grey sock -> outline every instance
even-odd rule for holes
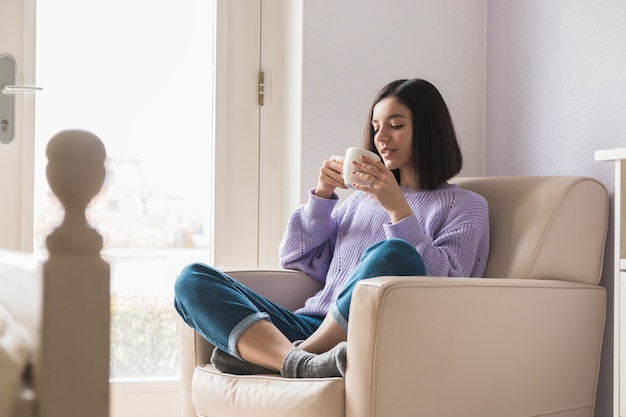
[[[267,374],[276,374],[277,372],[247,361],[241,360],[223,351],[216,347],[213,351],[211,358],[211,364],[217,369],[222,372],[240,375]]]
[[[320,378],[345,376],[346,364],[346,352],[347,342],[341,342],[329,351],[321,354],[315,354],[304,351],[297,347],[288,352],[283,362],[280,373],[283,377],[294,378]]]

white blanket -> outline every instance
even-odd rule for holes
[[[19,253],[0,251],[0,417],[12,417],[15,413],[16,401],[22,390],[22,376],[34,356],[38,338],[37,333],[40,309],[41,289],[41,273],[40,262],[33,256]]]
[[[0,417],[10,417],[22,386],[22,376],[29,362],[32,352],[32,348],[26,329],[15,321],[6,307],[0,305]]]

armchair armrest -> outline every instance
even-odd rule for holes
[[[512,414],[532,416],[551,415],[559,410],[579,410],[582,415],[592,415],[605,317],[606,291],[602,287],[571,282],[539,280],[411,277],[379,277],[360,282],[356,287],[351,308],[348,336],[348,365],[346,379],[346,416],[418,415],[495,417]]]
[[[241,270],[224,270],[227,274],[236,280],[259,294],[288,309],[293,311],[303,306],[305,301],[323,287],[322,283],[313,279],[301,271],[280,269],[276,270]]]
[[[295,310],[303,306],[306,299],[322,289],[323,284],[313,279],[301,271],[289,270],[265,270],[225,269],[224,271],[230,276],[263,296],[291,310]],[[209,362],[213,346],[181,320],[181,360],[182,416],[191,416],[195,415],[191,401],[191,383],[194,370],[197,365]]]

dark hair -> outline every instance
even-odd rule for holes
[[[378,154],[374,140],[374,130],[371,123],[373,116],[373,110],[377,103],[386,98],[392,97],[405,106],[411,111],[413,132],[412,137],[413,161],[417,188],[422,189],[433,190],[460,172],[462,165],[462,156],[449,111],[441,95],[434,85],[422,79],[404,79],[391,82],[381,89],[371,105],[364,135],[364,147]],[[394,175],[400,184],[400,178],[399,170],[393,170]]]

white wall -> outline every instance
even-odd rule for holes
[[[591,176],[603,181],[613,193],[613,163],[594,162],[594,150],[626,147],[626,38],[626,0],[488,0],[487,50],[486,175],[524,175],[569,174]],[[607,289],[609,304],[596,411],[596,416],[612,416],[612,395],[613,291],[611,231],[602,282]]]
[[[347,147],[361,145],[363,130],[370,104],[378,90],[386,83],[399,78],[424,78],[436,85],[449,106],[465,158],[464,175],[480,175],[484,174],[485,66],[485,27],[486,0],[391,0],[383,2],[378,0],[317,0],[303,2],[302,67],[302,92],[301,125],[302,129],[300,195],[303,201],[309,189],[315,186],[322,162],[333,154],[342,154]]]

